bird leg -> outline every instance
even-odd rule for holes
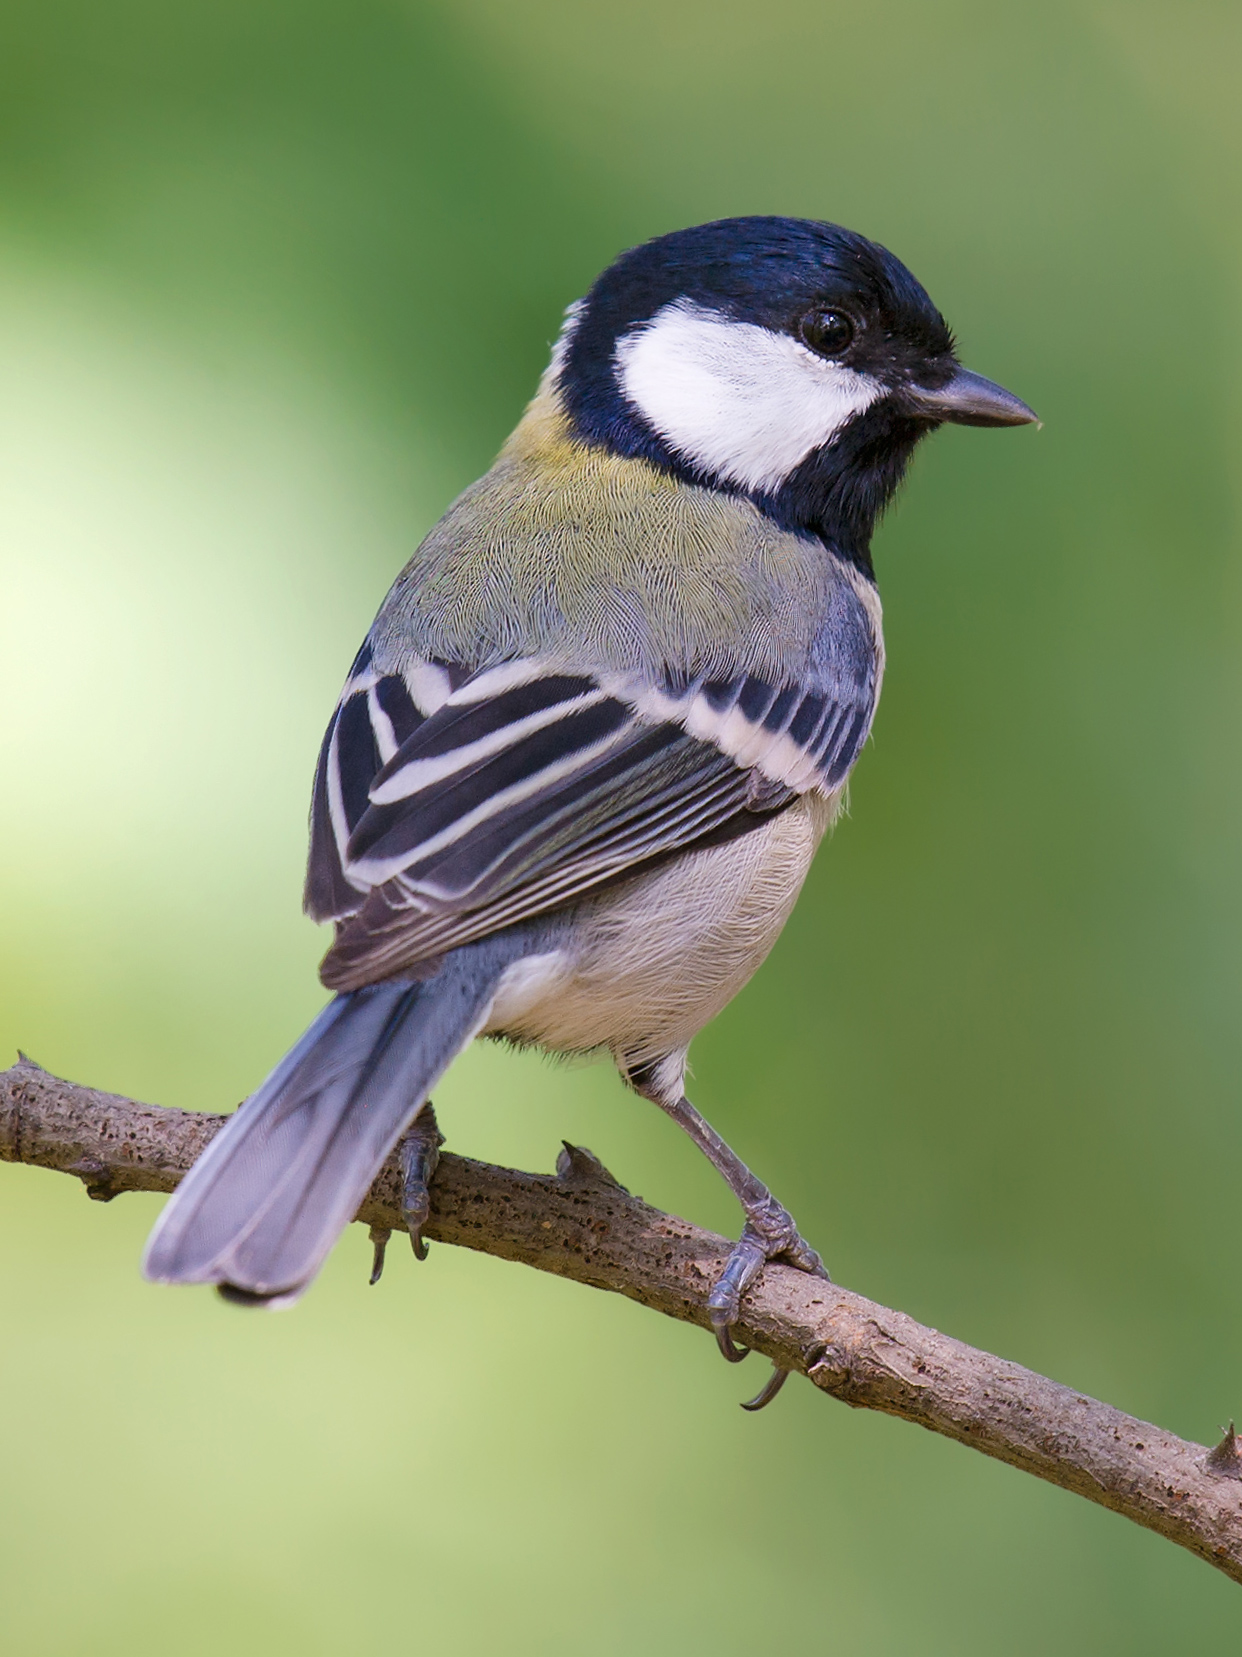
[[[398,1156],[402,1177],[401,1216],[408,1230],[416,1259],[423,1260],[427,1257],[428,1247],[421,1233],[430,1213],[429,1184],[435,1172],[444,1138],[440,1133],[432,1105],[429,1099],[421,1108],[398,1146]],[[386,1249],[391,1236],[390,1228],[372,1225],[368,1234],[373,1247],[373,1262],[369,1281],[372,1286],[379,1282],[384,1268]]]
[[[398,1154],[402,1177],[401,1217],[409,1233],[414,1254],[421,1261],[427,1258],[428,1246],[421,1233],[430,1213],[429,1186],[438,1164],[440,1148],[444,1143],[431,1102],[429,1099],[421,1108],[399,1145]]]
[[[744,1228],[708,1298],[709,1317],[721,1352],[730,1363],[740,1361],[750,1349],[735,1345],[730,1332],[739,1315],[740,1299],[770,1259],[781,1259],[806,1272],[828,1278],[820,1256],[802,1238],[791,1215],[684,1096],[672,1101],[655,1096],[655,1100],[688,1134],[721,1174],[741,1205],[745,1218]],[[776,1393],[770,1384],[754,1403],[758,1407]]]

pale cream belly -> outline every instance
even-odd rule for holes
[[[727,843],[688,855],[629,881],[578,907],[562,948],[517,964],[503,978],[483,1033],[502,1034],[560,1052],[579,1053],[601,1048],[611,1049],[624,1071],[685,1050],[693,1036],[739,992],[768,954],[792,910],[815,851],[834,814],[837,802],[808,795],[761,827]]]

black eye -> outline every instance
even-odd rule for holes
[[[856,331],[854,322],[846,313],[832,309],[816,309],[806,314],[801,320],[799,327],[802,338],[808,346],[819,354],[829,357],[838,357],[846,351],[853,340]]]

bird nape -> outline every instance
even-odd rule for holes
[[[910,271],[876,242],[828,223],[755,216],[668,234],[622,254],[570,310],[539,390],[490,471],[451,506],[396,579],[353,665],[324,739],[314,786],[306,911],[336,927],[320,976],[336,997],[208,1148],[165,1208],[147,1246],[143,1270],[157,1282],[214,1283],[232,1300],[286,1305],[304,1293],[394,1145],[402,1142],[410,1232],[417,1252],[439,1137],[427,1100],[436,1080],[475,1035],[495,1035],[563,1054],[610,1052],[625,1080],[678,1121],[726,1179],[744,1211],[744,1230],[708,1300],[721,1352],[732,1360],[740,1298],[770,1258],[824,1272],[790,1215],[684,1097],[688,1044],[758,969],[785,923],[873,722],[885,659],[869,542],[920,438],[943,422],[1003,427],[1036,420],[1016,396],[959,365],[947,323]]]

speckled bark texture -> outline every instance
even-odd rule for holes
[[[853,1293],[783,1266],[770,1266],[744,1301],[736,1338],[851,1406],[881,1410],[943,1434],[1099,1503],[1167,1537],[1242,1582],[1242,1460],[1232,1428],[1213,1450],[1184,1440],[1014,1364],[983,1353]],[[726,1240],[652,1208],[627,1193],[588,1152],[566,1146],[554,1175],[533,1175],[443,1154],[434,1180],[428,1238],[475,1249],[626,1296],[669,1316],[708,1327],[706,1295],[730,1248]],[[171,1191],[225,1118],[143,1105],[57,1079],[24,1059],[0,1077],[0,1158],[75,1174],[99,1201],[132,1190]],[[377,1230],[400,1230],[397,1168],[390,1162],[375,1182],[357,1218]]]

